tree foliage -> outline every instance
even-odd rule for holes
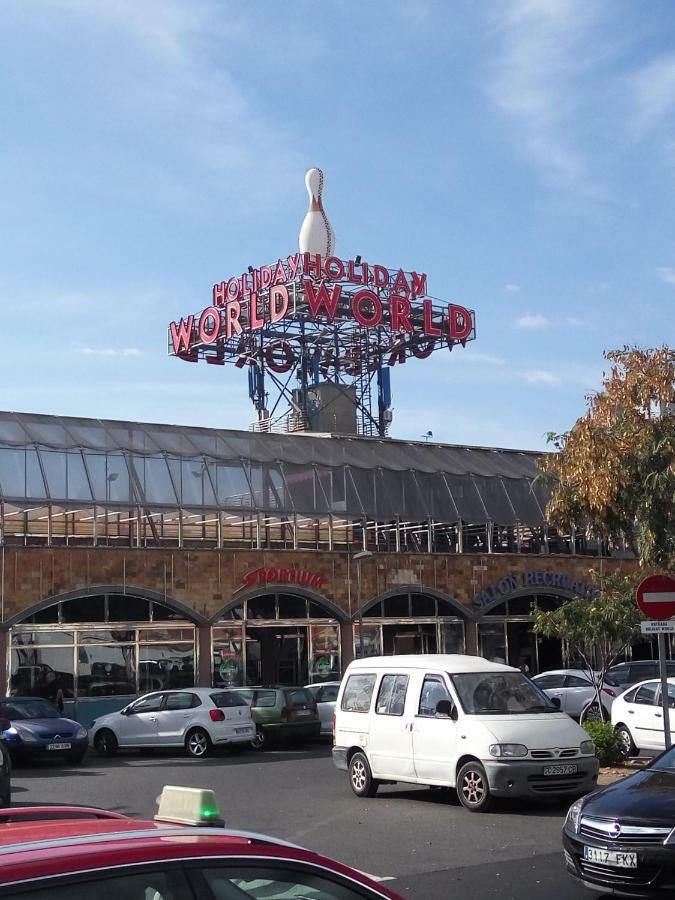
[[[547,511],[551,522],[567,529],[586,526],[595,535],[613,544],[623,544],[635,551],[643,565],[663,569],[675,569],[675,351],[665,346],[655,349],[626,348],[604,354],[611,367],[603,382],[603,389],[587,398],[587,412],[567,433],[548,436],[557,451],[542,462],[545,477],[553,490]]]
[[[598,672],[596,692],[599,704],[600,698],[599,693],[609,668],[640,634],[641,615],[635,599],[635,590],[640,577],[617,572],[604,576],[593,570],[589,576],[598,588],[597,598],[593,600],[579,598],[565,603],[553,611],[535,610],[533,630],[538,635],[567,642],[572,654],[578,656],[594,682],[593,672]]]

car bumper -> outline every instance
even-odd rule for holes
[[[596,757],[582,757],[570,762],[579,766],[576,773],[564,775],[545,775],[544,770],[552,765],[566,765],[567,761],[559,763],[547,763],[522,760],[496,761],[483,761],[491,792],[494,796],[513,797],[577,796],[591,791],[596,785],[599,765]]]
[[[310,722],[304,722],[276,724],[277,723],[265,724],[263,722],[262,726],[266,734],[271,740],[288,741],[300,741],[319,737],[321,725],[319,721],[314,721]]]
[[[222,734],[216,733],[212,734],[212,741],[214,745],[220,746],[250,743],[255,736],[255,725],[251,724],[250,726],[240,726],[240,732],[236,733],[232,730]]]
[[[41,740],[32,742],[20,741],[7,742],[6,745],[10,755],[26,757],[31,756],[57,756],[64,753],[74,753],[83,752],[87,750],[89,746],[89,737],[82,739],[68,738],[64,738],[57,741],[49,740]],[[68,748],[58,750],[49,748],[55,744],[70,744]]]
[[[601,842],[596,839],[569,833],[566,828],[563,832],[564,859],[568,873],[587,887],[595,891],[633,897],[675,896],[675,847],[669,848],[661,846],[633,846],[616,842]],[[610,866],[584,861],[584,846],[637,854],[637,868],[629,868]]]
[[[347,771],[348,769],[347,748],[334,746],[332,750],[332,754],[333,762],[336,768],[343,771]]]

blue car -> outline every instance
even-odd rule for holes
[[[61,756],[67,763],[80,763],[88,750],[88,731],[77,722],[63,717],[56,707],[45,699],[33,697],[6,697],[0,699],[0,716],[10,721],[10,726],[1,733],[2,740],[13,758],[25,759],[39,755],[52,756]]]

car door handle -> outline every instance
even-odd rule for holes
[[[191,718],[191,715],[189,714],[184,714],[182,717],[182,718],[187,719]]]
[[[157,717],[152,717],[148,719],[150,722],[155,723],[158,721]]]
[[[658,718],[662,718],[662,713],[658,712],[657,712],[653,715]]]
[[[634,710],[628,710],[629,715],[634,715]]]

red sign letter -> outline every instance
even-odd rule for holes
[[[218,339],[220,330],[221,322],[219,310],[215,306],[210,306],[205,309],[200,317],[198,328],[200,340],[206,344],[215,343]]]
[[[449,335],[452,340],[458,341],[467,340],[473,329],[473,320],[471,312],[465,308],[461,306],[453,304],[449,304],[448,308],[449,320]]]
[[[262,328],[264,324],[264,318],[260,318],[258,314],[258,296],[257,292],[252,292],[249,301],[249,325],[252,330],[258,330]]]
[[[425,296],[427,291],[427,274],[412,272],[412,292],[415,297]]]
[[[237,301],[230,301],[227,306],[226,311],[226,339],[229,340],[232,336],[233,333],[241,334],[242,328],[239,319],[241,311],[241,304]]]
[[[181,317],[180,321],[178,325],[173,321],[170,325],[170,329],[174,353],[188,352],[194,325],[194,316],[190,315],[186,321]]]
[[[270,290],[269,300],[270,308],[270,322],[274,323],[282,319],[287,313],[289,301],[288,289],[283,285],[277,285]]]
[[[359,291],[353,296],[352,307],[354,317],[359,324],[365,327],[373,327],[377,325],[382,321],[383,313],[382,305],[378,296],[371,290],[364,289]],[[367,311],[371,306],[373,310],[369,317],[363,310],[363,305],[365,302]]]
[[[391,327],[393,331],[398,331],[403,330],[407,332],[414,331],[409,319],[410,313],[410,303],[408,299],[394,295],[393,294],[389,299],[391,319]]]
[[[334,318],[337,306],[341,296],[341,285],[333,285],[330,297],[326,287],[322,282],[316,294],[312,281],[308,279],[303,280],[305,296],[309,305],[311,313],[314,318],[321,312],[321,308],[325,307],[327,316],[331,322]]]
[[[424,332],[428,335],[436,337],[441,335],[441,329],[433,324],[433,307],[431,299],[426,299],[423,301],[424,315]]]

